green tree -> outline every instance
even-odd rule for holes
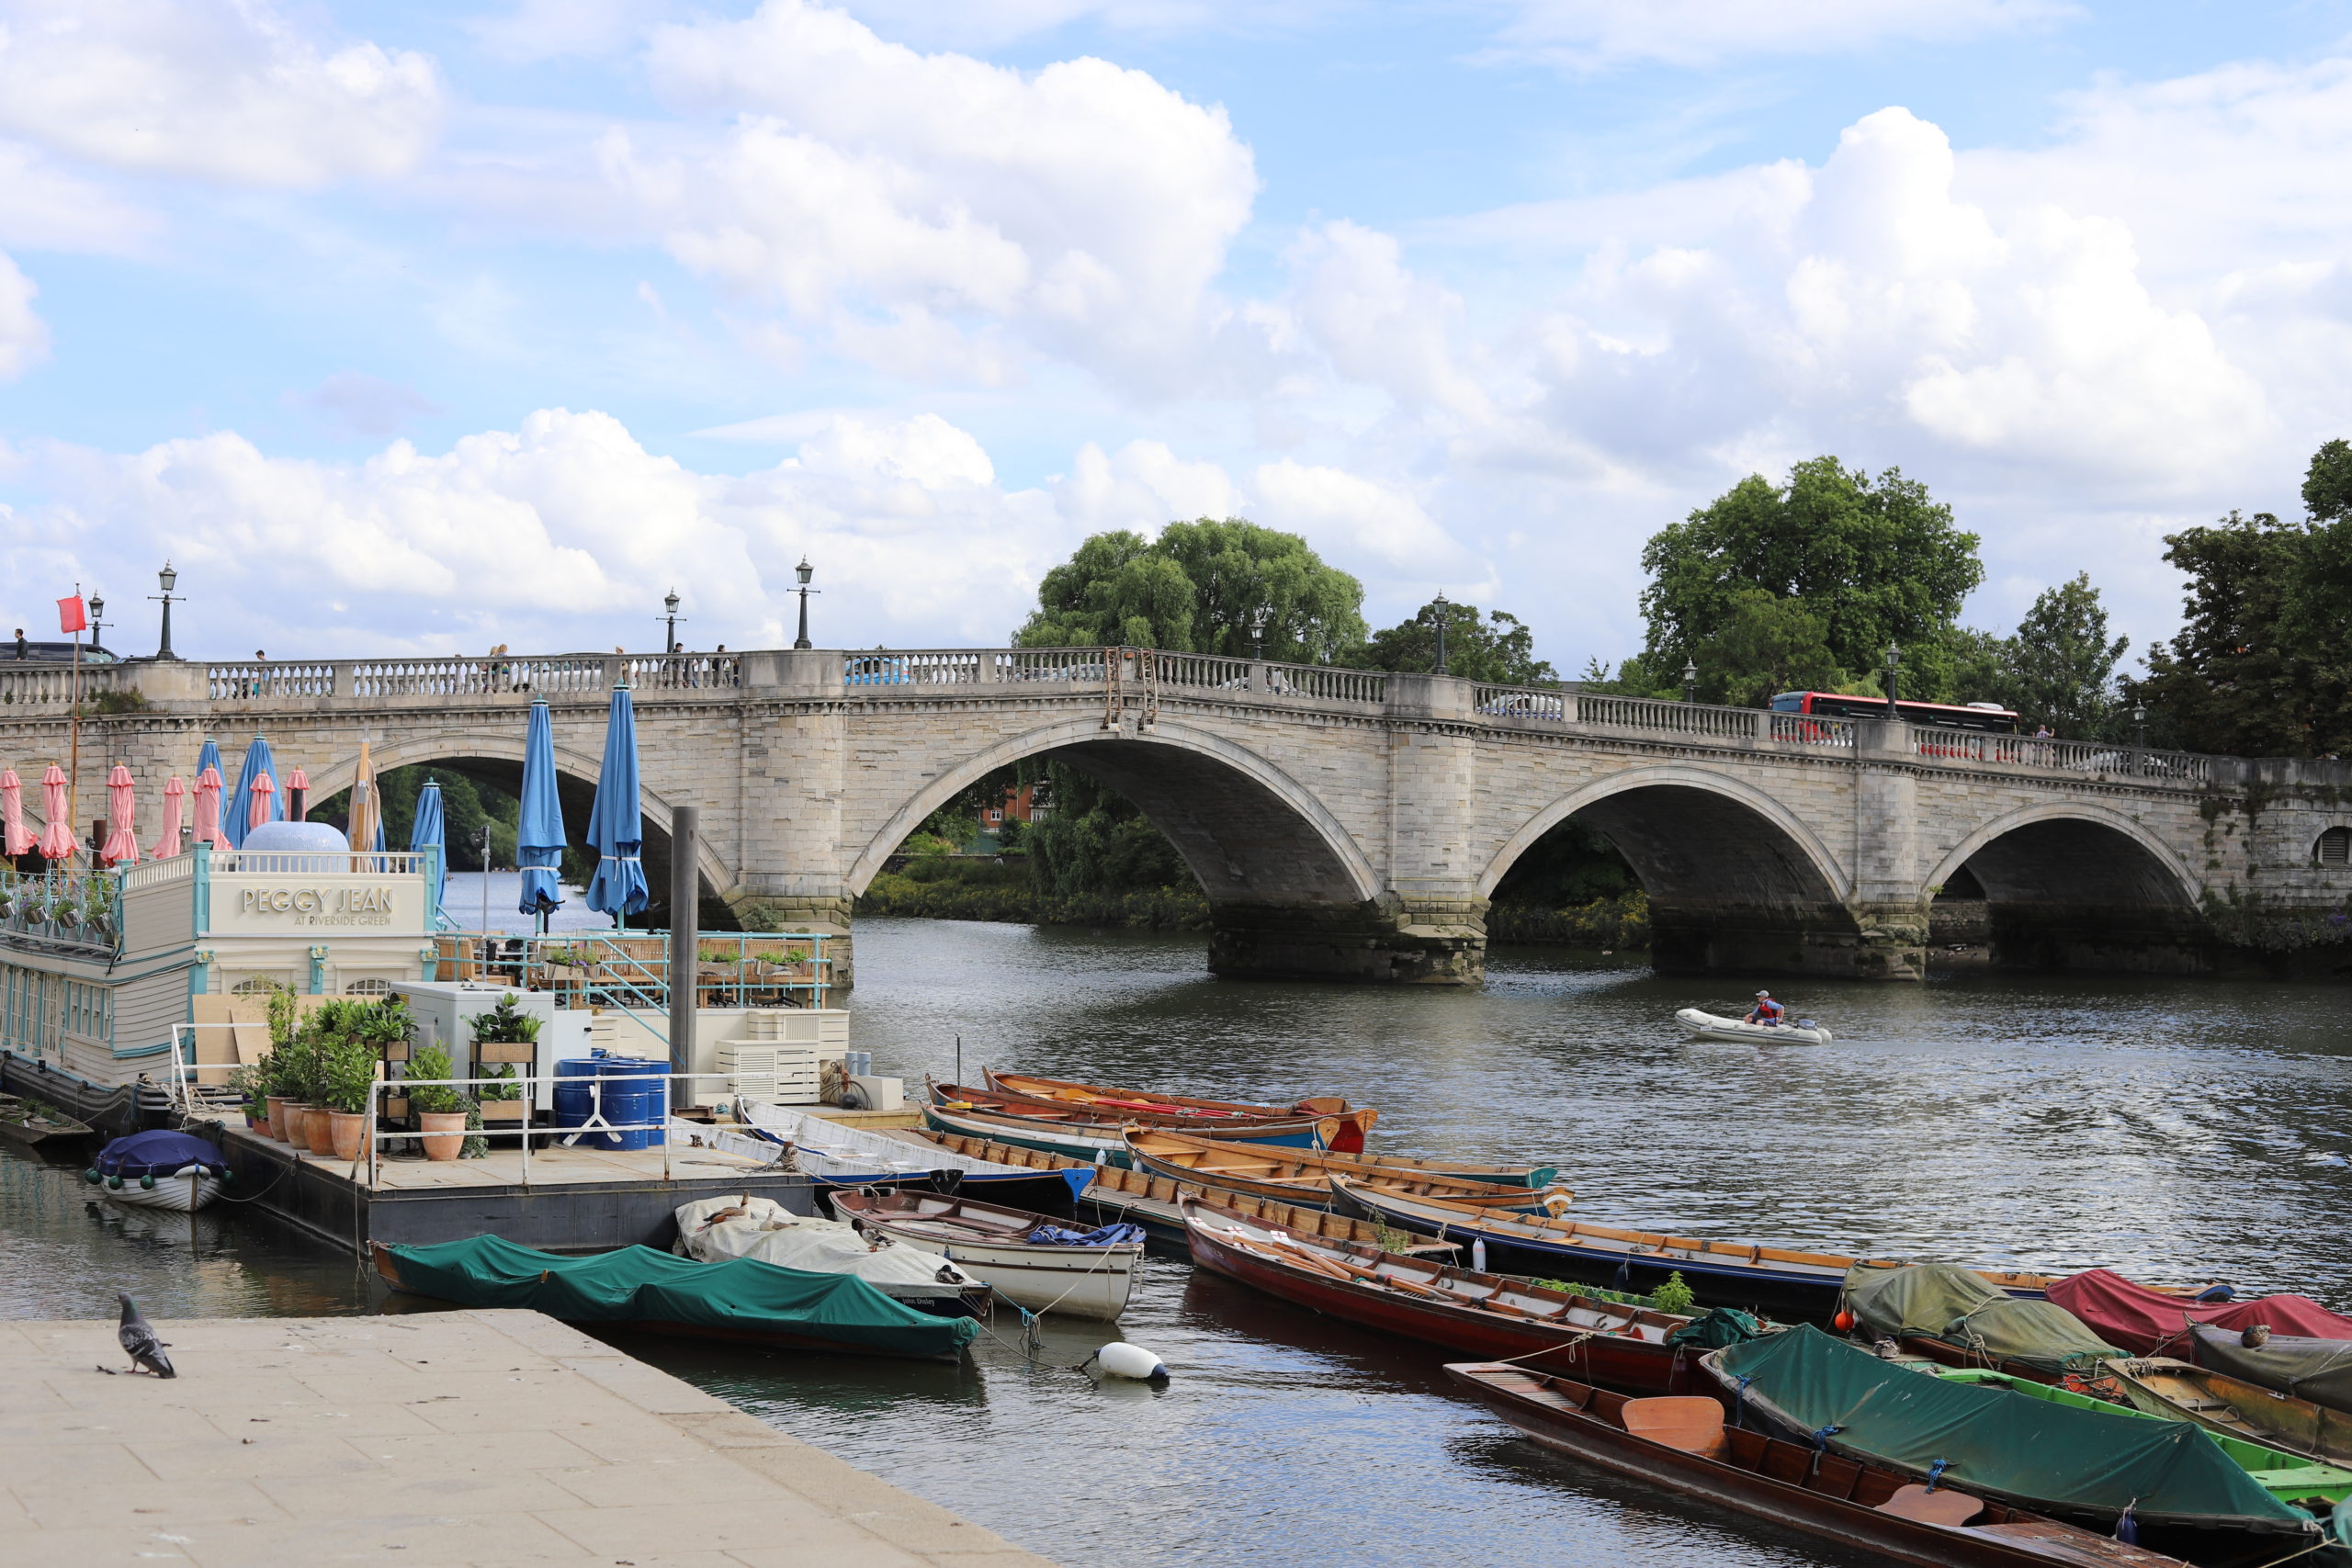
[[[1396,626],[1375,632],[1359,657],[1368,667],[1393,671],[1434,672],[1437,667],[1436,633],[1441,613],[1444,620],[1448,672],[1457,677],[1494,684],[1531,685],[1554,682],[1558,676],[1551,664],[1533,657],[1532,631],[1514,616],[1499,610],[1484,615],[1474,605],[1433,601]]]
[[[1748,588],[1732,596],[1719,628],[1698,642],[1690,657],[1697,667],[1696,689],[1699,701],[1748,706],[1767,706],[1774,694],[1794,690],[1837,690],[1848,679],[1827,644],[1826,621],[1799,598],[1777,596],[1760,588]]]
[[[1124,530],[1085,539],[1069,561],[1049,571],[1039,587],[1039,606],[1015,636],[1017,645],[1030,647],[1136,646],[1247,658],[1258,639],[1252,626],[1262,614],[1265,657],[1282,661],[1328,662],[1363,643],[1362,587],[1355,578],[1324,563],[1301,537],[1236,519],[1219,520],[1170,523],[1153,541]]]
[[[1647,676],[1679,671],[1712,640],[1727,634],[1751,592],[1803,602],[1804,616],[1819,620],[1821,643],[1849,681],[1876,671],[1890,641],[1902,645],[1907,694],[1930,698],[1944,696],[1953,670],[1958,607],[1982,579],[1975,536],[1955,528],[1950,508],[1894,468],[1873,478],[1826,456],[1796,464],[1783,487],[1755,474],[1648,541],[1642,560],[1652,580],[1641,597],[1649,634],[1643,659]],[[1795,621],[1755,616],[1741,637],[1794,660],[1801,648]]]
[[[2114,669],[2129,645],[2128,637],[2108,638],[2109,617],[2086,571],[2068,581],[2042,592],[2003,649],[2007,682],[1999,696],[1979,700],[1999,700],[2015,708],[2028,726],[2046,725],[2060,736],[2098,737],[2109,730],[2118,701]]]
[[[2146,678],[2132,684],[2131,694],[2151,709],[2156,739],[2189,749],[2243,755],[2306,755],[2345,750],[2352,741],[2340,679],[2329,680],[2327,650],[2312,649],[2306,639],[2314,554],[2312,530],[2262,513],[2246,518],[2234,511],[2217,524],[2167,536],[2165,559],[2189,576],[2183,626],[2165,646],[2149,650]]]

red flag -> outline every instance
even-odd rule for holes
[[[57,601],[61,623],[61,631],[70,634],[86,630],[88,626],[84,602],[78,594]]]

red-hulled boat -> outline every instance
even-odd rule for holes
[[[1310,1310],[1448,1348],[1501,1359],[1537,1357],[1537,1364],[1620,1388],[1646,1393],[1710,1392],[1713,1386],[1696,1364],[1704,1348],[1668,1348],[1664,1339],[1690,1318],[1577,1295],[1357,1244],[1305,1236],[1215,1202],[1189,1197],[1181,1201],[1194,1263]]]
[[[1095,1116],[1149,1125],[1207,1131],[1218,1126],[1291,1122],[1305,1117],[1328,1123],[1324,1143],[1338,1153],[1355,1153],[1364,1148],[1364,1135],[1379,1117],[1374,1107],[1352,1107],[1343,1097],[1307,1097],[1285,1106],[1225,1101],[1025,1075],[1007,1074],[983,1067],[985,1082],[990,1090],[1012,1099],[1063,1109],[1083,1107]]]

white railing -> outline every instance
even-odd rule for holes
[[[208,697],[218,702],[299,700],[330,698],[368,700],[411,697],[452,698],[495,696],[602,697],[619,680],[644,693],[732,689],[741,685],[741,657],[735,654],[680,653],[657,655],[487,656],[313,661],[246,660],[207,664],[205,670]]]
[[[1766,711],[1768,738],[1779,743],[1852,749],[1857,745],[1857,726],[1852,719]]]
[[[2145,778],[2202,784],[2212,780],[2212,758],[2199,754],[2150,750],[2116,744],[2033,738],[1921,726],[1913,731],[1916,750],[1921,757],[2129,778]]]
[[[1759,710],[1593,694],[1577,694],[1576,722],[1586,726],[1660,732],[1727,739],[1750,739],[1756,738]]]
[[[1474,687],[1473,697],[1475,710],[1484,716],[1565,720],[1566,714],[1567,694],[1560,691],[1512,686],[1478,684]]]

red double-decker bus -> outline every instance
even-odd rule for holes
[[[1896,712],[1906,723],[2010,736],[2018,732],[2018,714],[1992,704],[1951,705],[1897,700]],[[1831,716],[1884,718],[1889,705],[1883,698],[1819,692],[1792,692],[1774,695],[1770,705],[1773,711]]]

